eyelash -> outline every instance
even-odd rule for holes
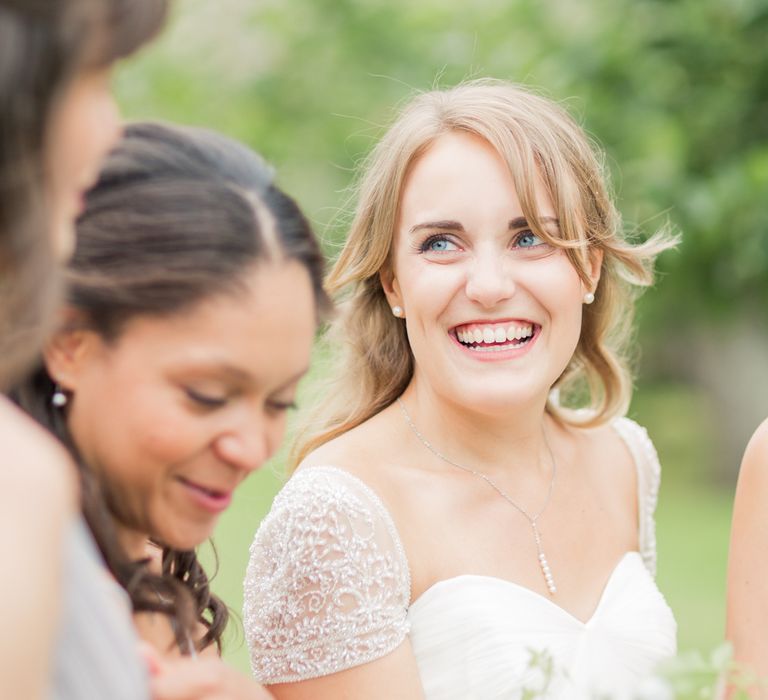
[[[188,397],[196,404],[202,408],[209,410],[214,410],[223,407],[227,402],[227,398],[219,398],[207,396],[188,388],[185,391]],[[293,401],[289,402],[269,401],[266,406],[272,411],[279,413],[290,411],[298,408],[297,404]]]
[[[434,243],[440,241],[444,241],[455,244],[446,234],[434,234],[425,239],[419,246],[418,249],[420,253],[435,252],[442,252],[440,251],[430,251],[430,246]],[[531,246],[526,246],[531,248],[546,244],[546,242],[529,229],[518,231],[514,238],[514,243],[518,244],[523,237],[528,236],[532,236],[540,241]],[[452,251],[442,251],[445,252],[454,252]]]
[[[204,408],[211,409],[219,408],[225,405],[228,399],[224,398],[212,397],[199,393],[192,389],[186,387],[185,391],[190,400],[196,404]]]
[[[279,412],[283,412],[291,410],[296,410],[298,407],[295,401],[287,402],[269,401],[268,406],[273,410]]]
[[[430,251],[429,248],[433,243],[440,241],[445,241],[450,243],[454,243],[447,235],[443,234],[434,234],[425,239],[418,247],[419,253],[436,252],[440,251]]]

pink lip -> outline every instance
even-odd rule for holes
[[[212,490],[187,480],[179,478],[179,481],[193,501],[197,505],[203,509],[213,513],[219,513],[224,511],[230,505],[232,498],[232,491],[227,492]]]
[[[454,332],[449,332],[449,336],[453,342],[464,355],[469,357],[474,360],[482,362],[497,362],[504,361],[521,357],[528,353],[537,340],[540,334],[541,327],[533,323],[533,334],[528,341],[521,347],[512,348],[498,351],[476,351],[468,348],[460,342]],[[490,324],[491,322],[487,320],[483,322],[477,322],[473,321],[469,323],[481,323]],[[458,328],[471,324],[461,324]],[[502,320],[501,324],[508,321]],[[517,322],[511,320],[508,322]]]

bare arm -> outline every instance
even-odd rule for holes
[[[355,700],[361,698],[368,700],[423,700],[424,695],[410,643],[407,639],[398,648],[386,656],[375,661],[327,676],[295,683],[286,683],[272,686],[269,688],[276,700]]]
[[[758,429],[747,447],[740,470],[734,506],[728,571],[727,618],[727,638],[733,643],[736,661],[748,667],[761,678],[768,679],[768,636],[764,622],[768,617],[768,419]],[[752,697],[768,699],[768,685]]]
[[[0,549],[6,562],[0,582],[0,614],[5,632],[0,637],[0,698],[42,698],[49,684],[51,658],[59,613],[63,543],[76,509],[76,484],[74,468],[64,450],[51,437],[4,399],[0,399],[0,443],[3,447],[4,463],[0,470]]]

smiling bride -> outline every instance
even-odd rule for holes
[[[338,373],[297,449],[299,468],[275,500],[254,541],[245,584],[245,623],[254,674],[279,698],[487,699],[530,697],[531,692],[554,698],[629,697],[658,662],[676,653],[676,621],[655,584],[654,514],[661,468],[646,431],[625,416],[632,384],[625,360],[636,289],[650,284],[653,258],[675,242],[663,233],[638,246],[625,240],[599,159],[580,127],[559,106],[518,86],[496,81],[478,81],[414,98],[370,155],[359,188],[359,203],[348,239],[326,285],[344,301],[331,342],[339,361]]]

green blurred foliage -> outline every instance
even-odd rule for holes
[[[491,76],[527,83],[563,102],[604,147],[628,227],[646,235],[669,220],[685,234],[680,252],[665,255],[661,268],[669,274],[647,303],[646,315],[654,324],[672,319],[743,313],[760,317],[768,297],[768,38],[768,0],[476,0],[472,3],[437,0],[266,0],[256,3],[249,0],[183,0],[162,40],[119,74],[118,91],[129,116],[160,118],[207,125],[247,141],[276,164],[282,184],[299,198],[331,242],[343,236],[343,226],[325,228],[340,210],[356,164],[367,152],[402,101],[415,90],[450,85],[470,77]]]

